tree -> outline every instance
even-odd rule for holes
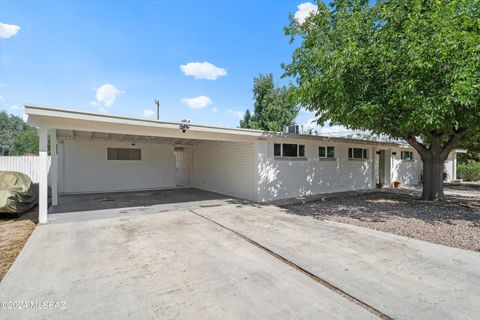
[[[30,127],[25,130],[17,132],[15,136],[15,139],[13,147],[11,151],[11,155],[16,155],[18,156],[28,154],[38,154],[39,150],[39,140],[37,130]]]
[[[11,155],[12,150],[14,146],[16,133],[24,130],[29,127],[22,119],[13,115],[9,115],[5,112],[3,110],[0,114],[0,156],[6,156]]]
[[[463,137],[480,131],[480,9],[478,0],[384,0],[371,4],[366,0],[336,0],[328,7],[320,2],[316,13],[311,14],[302,25],[292,18],[285,31],[292,41],[299,40],[299,47],[294,51],[291,63],[283,66],[285,71],[284,76],[293,76],[296,81],[296,95],[297,101],[316,114],[320,124],[329,121],[357,130],[365,130],[405,140],[418,151],[423,161],[424,184],[422,198],[426,200],[443,199],[443,164],[451,150],[455,148]]]
[[[458,154],[459,160],[459,162],[465,163],[469,161],[473,161],[480,162],[480,131],[475,134],[469,134],[463,138],[461,142],[459,143],[459,147],[467,150],[467,154]]]
[[[258,129],[270,131],[283,131],[284,127],[289,126],[294,124],[294,120],[298,114],[299,110],[296,103],[293,99],[292,94],[292,89],[284,86],[277,88],[275,87],[272,74],[264,75],[260,74],[257,78],[254,78],[253,92],[254,94],[254,114],[252,115],[249,110],[245,111],[244,119],[240,121],[240,128]]]

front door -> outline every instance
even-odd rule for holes
[[[191,187],[191,176],[192,158],[192,154],[190,150],[185,150],[181,148],[176,148],[175,152],[176,166],[176,187],[187,188]]]
[[[379,182],[383,184],[386,184],[385,177],[385,169],[386,157],[385,150],[380,150],[379,153]]]

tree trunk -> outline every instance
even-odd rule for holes
[[[444,197],[443,187],[444,159],[438,156],[435,156],[431,154],[431,155],[422,156],[423,166],[423,188],[422,199],[430,201],[439,200],[443,199]]]
[[[405,137],[406,141],[417,150],[421,157],[423,162],[423,188],[422,199],[430,201],[440,200],[444,198],[443,185],[443,181],[444,163],[448,157],[449,153],[457,146],[461,138],[468,132],[468,128],[460,128],[450,136],[446,136],[441,132],[431,132],[428,136],[430,144],[429,148],[417,140],[415,136],[410,135]],[[448,138],[447,142],[443,143],[444,138]]]

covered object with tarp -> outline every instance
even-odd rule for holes
[[[38,203],[38,184],[33,183],[29,177],[26,174],[18,172],[0,171],[0,212],[22,213],[30,209]]]

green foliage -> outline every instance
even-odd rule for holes
[[[458,154],[459,161],[461,162],[465,162],[469,160],[472,160],[480,162],[480,132],[476,133],[478,134],[470,134],[464,137],[462,141],[460,142],[459,147],[467,150],[467,154]]]
[[[14,147],[16,134],[29,128],[27,124],[21,119],[13,115],[9,115],[5,112],[1,111],[0,114],[0,156],[6,156],[10,155]]]
[[[37,130],[30,127],[25,130],[17,132],[15,135],[15,139],[13,149],[12,147],[11,155],[15,155],[18,156],[26,154],[38,154],[39,150],[39,140]]]
[[[323,2],[319,2],[317,14],[313,14],[301,25],[292,17],[290,25],[284,29],[293,42],[300,39],[300,44],[293,54],[292,63],[283,66],[286,76],[295,77],[297,84],[296,97],[300,103],[317,115],[319,124],[329,121],[353,129],[365,130],[398,138],[421,137],[427,149],[433,136],[441,138],[443,148],[458,132],[480,132],[480,12],[479,0],[383,0],[370,5],[368,0],[336,0],[329,9]]]
[[[292,89],[284,86],[277,88],[275,87],[272,74],[264,75],[260,74],[257,78],[254,78],[253,95],[254,93],[254,114],[252,115],[248,109],[245,113],[244,119],[240,121],[240,128],[258,129],[270,131],[283,131],[285,126],[289,126],[294,124],[294,120],[298,114],[299,110],[292,96]]]
[[[471,161],[467,161],[469,162],[463,164],[459,164],[457,170],[458,177],[464,180],[469,181],[480,181],[480,164],[479,162]]]

